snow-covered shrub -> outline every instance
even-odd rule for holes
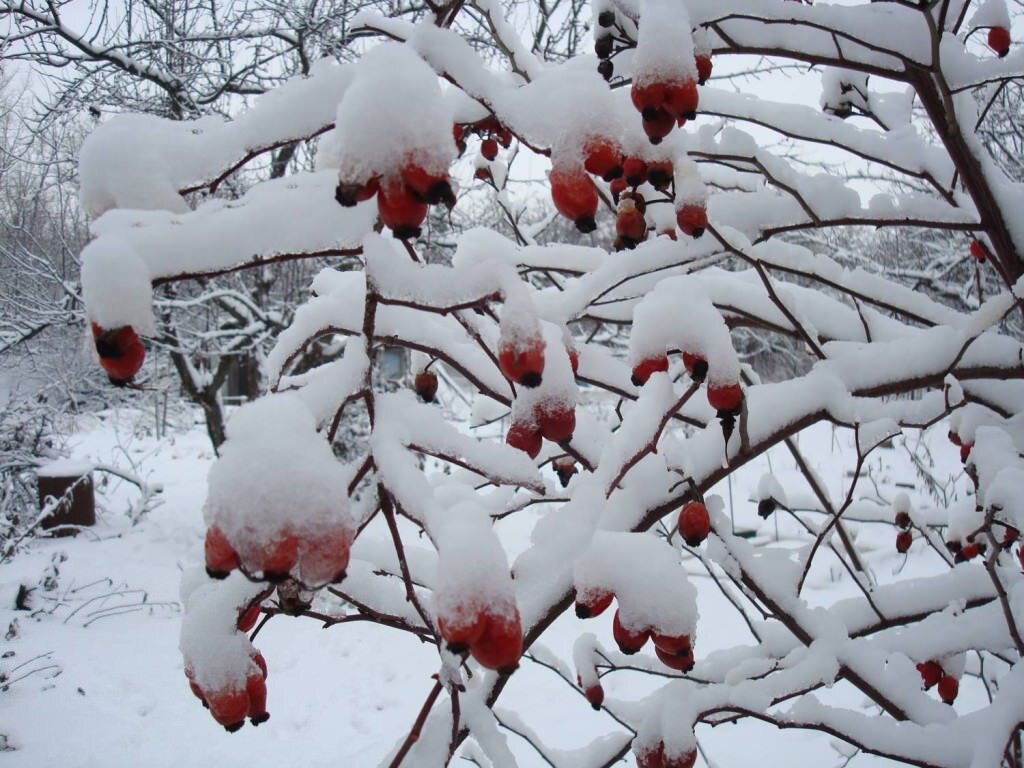
[[[191,593],[182,644],[197,691],[227,728],[265,720],[264,673],[246,636],[257,602],[320,589],[346,599],[353,614],[434,643],[438,650],[436,685],[388,762],[444,766],[460,750],[480,763],[513,764],[501,726],[529,740],[553,765],[608,766],[632,752],[641,767],[694,766],[706,728],[743,719],[829,734],[854,750],[926,767],[1019,765],[1024,598],[1017,534],[1023,522],[1022,346],[1000,323],[1022,310],[1023,190],[992,162],[976,133],[998,84],[1021,76],[1022,53],[996,58],[972,34],[1008,22],[990,0],[972,17],[972,2],[814,4],[776,0],[603,0],[595,5],[595,54],[554,64],[529,49],[495,3],[475,3],[485,22],[453,3],[418,24],[365,12],[357,29],[389,38],[353,65],[322,63],[263,98],[237,121],[194,124],[124,116],[100,125],[82,152],[87,208],[102,215],[84,255],[82,284],[102,363],[123,379],[121,331],[151,329],[150,285],[326,255],[359,260],[360,270],[323,269],[266,361],[267,395],[237,412],[209,481],[205,554],[210,581]],[[966,311],[875,271],[843,268],[825,238],[794,238],[852,227],[902,227],[960,233],[964,254],[997,274],[999,288]],[[494,704],[520,665],[535,662],[574,682],[568,666],[542,649],[538,639],[575,603],[579,619],[592,619],[614,604],[611,652],[580,626],[574,654],[581,700],[608,713],[608,737],[561,752]],[[944,508],[860,499],[856,482],[881,445],[949,418],[971,491]],[[761,516],[790,516],[806,531],[801,546],[737,536],[713,487],[777,444],[790,452],[799,471],[785,481],[766,475],[755,492]],[[710,75],[736,53],[828,67],[820,110],[716,86]],[[190,210],[182,191],[199,189],[247,156],[324,132],[316,170],[259,184],[237,201],[209,200]],[[425,354],[472,392],[473,435],[442,417],[426,382],[413,391],[387,391],[374,377],[382,344]],[[427,261],[422,240],[430,206],[454,207],[469,175],[494,188],[514,238],[481,227],[459,235],[450,259]],[[540,244],[507,183],[515,165],[550,169],[551,209],[593,237],[590,245]],[[835,500],[794,437],[819,422],[849,431],[858,450],[843,497]],[[769,384],[738,356],[733,334],[738,329],[796,339],[810,360],[808,369]],[[863,193],[852,182],[771,147],[764,130],[914,183]],[[744,630],[729,649],[708,653],[692,575],[700,567],[724,593]],[[869,524],[892,525],[895,551],[923,559],[922,576],[880,578],[856,533]],[[337,462],[329,449],[343,415],[354,409],[367,414],[369,445],[352,462]],[[809,595],[808,574],[825,560],[847,573],[844,599]],[[639,700],[606,699],[601,683],[640,673],[653,679]],[[344,340],[344,355],[300,372],[295,362],[319,339]],[[955,707],[962,679],[982,675],[987,697],[978,713]],[[589,413],[581,384],[618,400],[612,425]],[[455,26],[475,39],[490,34],[504,62],[485,62]],[[267,589],[240,593],[238,570]],[[625,347],[608,344],[607,325],[625,333]]]

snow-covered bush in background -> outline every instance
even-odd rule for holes
[[[477,3],[481,27],[454,2],[418,24],[365,12],[357,29],[388,38],[353,66],[324,63],[272,93],[236,122],[178,122],[116,118],[100,126],[83,149],[85,205],[100,216],[83,260],[83,288],[101,363],[120,382],[141,366],[134,336],[153,327],[150,285],[310,257],[358,257],[362,270],[323,270],[266,362],[270,392],[238,413],[210,479],[206,560],[211,581],[191,589],[181,646],[195,691],[228,729],[266,720],[265,671],[247,637],[258,601],[277,598],[278,613],[304,613],[309,593],[322,588],[344,598],[358,615],[436,644],[438,677],[417,721],[389,759],[391,765],[446,765],[460,749],[500,766],[512,760],[492,707],[543,631],[572,606],[587,620],[616,603],[612,627],[620,653],[602,649],[582,624],[575,654],[581,702],[605,709],[613,734],[549,761],[558,765],[607,766],[631,753],[642,768],[695,765],[702,728],[746,718],[829,734],[864,752],[924,766],[1020,765],[1019,723],[1024,722],[1024,579],[1016,537],[1024,518],[1022,343],[1002,331],[1004,318],[1023,311],[1024,189],[1004,175],[977,138],[990,100],[1024,69],[1024,52],[1005,48],[1009,17],[999,1],[877,2],[846,6],[765,0],[604,0],[594,4],[595,53],[556,63],[542,60],[516,35],[497,3]],[[975,493],[943,510],[915,509],[902,497],[891,508],[828,495],[792,436],[822,421],[853,432],[858,449],[853,484],[874,450],[901,431],[924,428],[952,415],[952,433]],[[794,244],[794,235],[857,225],[962,232],[963,252],[997,274],[999,287],[967,314],[877,273],[845,269],[827,253]],[[778,443],[789,448],[814,495],[800,516],[809,540],[798,550],[737,538],[711,486]],[[440,417],[428,376],[413,393],[379,391],[372,382],[382,343],[414,350],[461,378],[475,394],[474,412],[509,417],[505,442],[471,436]],[[473,175],[496,188],[515,240],[481,228],[461,235],[449,264],[426,263],[422,227],[431,205],[456,206],[465,168],[451,163],[459,150],[474,153]],[[827,67],[820,112],[714,86],[711,64],[738,53]],[[325,131],[316,170],[261,183],[236,201],[209,200],[190,210],[183,196],[260,152]],[[585,233],[599,231],[591,247],[539,243],[519,222],[505,184],[510,162],[538,168],[549,159],[552,208]],[[764,129],[880,167],[917,188],[864,201],[848,179],[819,172],[763,146]],[[733,649],[703,655],[695,590],[680,562],[697,558],[750,631]],[[769,384],[738,358],[731,333],[740,327],[795,338],[813,362],[806,374]],[[857,546],[857,522],[893,524],[896,549],[929,559],[932,576],[879,583]],[[812,607],[803,588],[808,572],[824,557],[843,566],[859,596]],[[336,463],[327,447],[350,408],[365,412],[371,426],[368,450],[351,464]],[[981,712],[961,713],[954,706],[967,654],[984,662],[989,702]],[[605,699],[600,680],[638,670],[666,680],[638,703]],[[791,490],[767,476],[756,490],[761,515],[798,514]],[[300,373],[292,368],[306,348],[322,337],[346,337],[344,356]],[[614,429],[579,405],[580,383],[620,398]],[[501,520],[530,515],[532,536],[513,559]],[[832,686],[852,687],[870,704],[869,713],[821,701]],[[506,61],[486,64],[456,27],[492,39]],[[599,341],[603,326],[629,327],[629,348],[615,355]],[[543,735],[517,730],[545,755]],[[236,568],[260,583],[247,592]],[[406,547],[418,531],[430,549]]]

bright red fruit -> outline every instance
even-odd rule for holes
[[[934,661],[920,662],[916,666],[921,676],[924,689],[929,690],[937,684],[944,675],[941,665]]]
[[[978,556],[981,552],[981,546],[976,542],[972,542],[962,547],[957,554],[957,561],[968,561]]]
[[[635,365],[632,371],[631,381],[636,386],[643,386],[654,372],[668,372],[668,356],[662,356],[646,358]]]
[[[553,201],[559,213],[574,222],[578,230],[584,233],[592,232],[596,227],[595,218],[599,201],[598,193],[586,172],[582,168],[555,168],[550,172],[551,192]]]
[[[974,259],[981,263],[985,262],[987,258],[987,250],[983,244],[979,240],[975,239],[970,243],[970,252]]]
[[[498,143],[496,139],[492,138],[486,138],[481,145],[481,153],[487,160],[492,161],[496,159],[498,152]]]
[[[680,81],[666,85],[664,108],[670,116],[678,120],[692,120],[696,118],[699,101],[699,95],[696,81]]]
[[[584,166],[587,172],[600,177],[609,182],[623,175],[623,160],[620,148],[613,142],[604,138],[595,138],[588,141],[584,148]]]
[[[396,238],[405,239],[419,237],[422,223],[426,217],[428,208],[427,204],[417,200],[400,180],[393,179],[380,187],[377,197],[379,215],[384,225],[391,229]]]
[[[698,85],[704,85],[710,77],[713,69],[713,65],[711,57],[706,54],[699,54],[694,58],[698,73]]]
[[[971,451],[973,447],[973,442],[962,442],[960,446],[960,456],[962,463],[966,463],[968,460]]]
[[[226,578],[231,571],[239,567],[240,563],[238,554],[229,542],[223,532],[217,526],[212,526],[207,531],[205,539],[204,549],[207,573],[213,578],[218,579]]]
[[[1005,528],[1001,544],[1004,550],[1009,549],[1017,540],[1019,536],[1019,532],[1016,528]]]
[[[535,411],[535,417],[539,431],[544,438],[553,442],[560,443],[571,438],[576,426],[575,408],[571,404],[556,402],[546,402],[538,405]]]
[[[743,392],[741,386],[737,383],[732,384],[712,384],[708,386],[707,395],[709,404],[719,412],[730,414],[735,413],[739,410],[743,400]]]
[[[209,693],[205,696],[211,712],[216,721],[223,726],[230,732],[238,730],[244,723],[245,718],[248,714],[250,705],[249,697],[245,689],[235,689]]]
[[[621,622],[619,611],[616,611],[613,620],[613,637],[621,652],[628,655],[634,654],[640,651],[646,643],[650,636],[650,632],[648,629],[636,630],[631,630],[624,627]]]
[[[684,351],[682,354],[682,360],[685,368],[692,378],[696,381],[703,381],[707,374],[708,366],[707,361],[701,356]]]
[[[647,228],[644,215],[629,200],[623,200],[616,217],[616,234],[626,242],[627,247],[631,248],[645,239]]]
[[[959,685],[957,678],[945,674],[938,682],[938,692],[940,697],[944,703],[952,705],[957,697],[958,693]]]
[[[642,119],[642,126],[644,131],[651,143],[655,145],[660,144],[663,139],[670,134],[677,121],[668,111],[661,109],[645,110]]]
[[[507,379],[528,388],[536,387],[541,383],[544,366],[545,343],[538,336],[518,342],[503,343],[499,348],[499,364],[503,373]]]
[[[414,379],[414,388],[417,394],[424,403],[430,403],[434,401],[438,388],[438,379],[435,373],[431,371],[422,371],[417,373]]]
[[[569,349],[567,352],[569,359],[572,372],[574,376],[578,375],[579,361],[579,352],[575,349]]]
[[[647,177],[650,184],[660,191],[665,192],[673,179],[673,167],[671,161],[652,161],[647,164]]]
[[[428,204],[447,203],[449,208],[454,206],[454,194],[446,174],[431,174],[418,165],[411,164],[402,169],[402,177],[408,191],[417,201]]]
[[[692,650],[692,645],[690,636],[686,634],[675,636],[661,634],[654,631],[652,637],[655,647],[667,653],[678,654]]]
[[[953,430],[949,430],[948,434],[948,438],[951,443],[959,447],[962,443],[961,439],[957,433]]]
[[[524,452],[532,458],[536,458],[542,448],[543,435],[535,425],[518,422],[511,425],[506,436],[506,444]]]
[[[600,710],[604,700],[604,690],[599,683],[584,689],[584,695],[594,710]]]
[[[349,561],[352,539],[352,533],[346,528],[339,525],[328,528],[313,539],[303,541],[299,555],[299,573],[302,582],[308,586],[319,586],[328,583],[338,583],[344,579]]]
[[[688,546],[695,547],[700,545],[707,537],[711,528],[710,517],[707,509],[703,503],[696,501],[691,501],[684,505],[680,513],[678,524],[680,534]]]
[[[371,199],[379,191],[379,177],[374,177],[366,182],[353,182],[339,181],[335,193],[335,200],[344,207],[353,207],[359,203]]]
[[[298,559],[299,540],[294,534],[284,533],[275,541],[270,542],[263,547],[262,558],[259,569],[263,571],[264,578],[268,581],[275,582],[285,580]]]
[[[627,157],[623,163],[623,171],[625,180],[627,185],[635,188],[647,180],[647,165],[645,161],[639,158],[633,157]]]
[[[450,651],[454,653],[463,653],[472,645],[478,642],[484,633],[488,619],[485,613],[465,613],[447,618],[439,616],[438,623],[440,632]]]
[[[664,764],[664,768],[693,768],[696,762],[697,756],[697,750],[691,750],[675,757],[670,757],[666,755]]]
[[[248,677],[246,681],[246,692],[249,702],[248,714],[250,718],[250,722],[255,726],[267,721],[270,717],[266,707],[267,689],[263,675],[256,674]]]
[[[912,535],[910,531],[902,531],[897,534],[896,541],[896,546],[897,552],[902,554],[908,552],[912,543]]]
[[[110,382],[118,386],[124,386],[131,382],[142,366],[145,355],[145,348],[141,340],[132,327],[128,326],[105,330],[95,323],[91,324],[95,347],[100,359],[100,363],[107,374]]]
[[[586,592],[577,594],[575,608],[576,614],[579,618],[584,619],[596,617],[605,611],[611,604],[614,598],[613,593],[599,590],[591,590]]]
[[[259,618],[261,610],[259,602],[255,602],[239,613],[236,626],[238,630],[246,633],[253,629]]]
[[[677,224],[683,233],[694,238],[699,238],[703,235],[708,223],[706,208],[701,204],[688,204],[679,209],[676,216]]]
[[[900,511],[895,516],[894,521],[897,527],[901,529],[909,529],[912,523],[910,516],[906,511]]]
[[[691,670],[695,663],[692,648],[688,648],[676,653],[669,652],[655,645],[655,651],[656,655],[660,661],[671,669],[683,672],[687,672]]]
[[[490,615],[488,619],[483,633],[475,644],[471,645],[470,651],[474,659],[484,667],[499,671],[516,669],[523,650],[523,639],[518,611],[514,609],[513,616]]]
[[[991,27],[988,33],[988,45],[1001,58],[1006,56],[1009,52],[1011,41],[1009,30],[1003,26]]]
[[[666,101],[666,84],[657,82],[641,85],[634,81],[631,88],[631,99],[636,109],[642,114],[646,111],[663,109]]]
[[[634,753],[637,768],[667,768],[666,765],[663,744],[659,743],[657,745],[641,749],[636,747]]]

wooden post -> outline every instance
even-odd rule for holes
[[[38,498],[41,510],[54,500],[60,500],[52,511],[40,522],[41,528],[49,530],[60,526],[92,526],[96,523],[94,491],[91,475],[92,465],[85,462],[69,460],[58,460],[37,469]],[[57,530],[54,535],[60,536],[75,535],[78,530],[74,527],[68,527]]]

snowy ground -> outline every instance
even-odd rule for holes
[[[133,526],[124,512],[139,491],[121,480],[102,488],[100,521],[92,533],[73,539],[39,540],[0,570],[0,630],[12,627],[3,643],[0,668],[13,682],[0,693],[0,732],[8,741],[2,764],[13,767],[74,766],[362,766],[378,765],[408,729],[432,683],[437,655],[405,634],[356,623],[323,630],[314,620],[277,617],[265,627],[256,643],[269,662],[269,723],[230,735],[214,723],[187,688],[177,647],[180,616],[178,593],[180,571],[200,558],[203,531],[201,509],[212,453],[200,423],[185,425],[159,440],[151,434],[152,415],[120,411],[81,421],[71,445],[73,456],[123,466],[163,485],[162,503]],[[499,702],[501,709],[514,709],[555,748],[571,749],[618,728],[606,715],[592,712],[575,691],[547,669],[526,662]],[[752,756],[760,766],[840,766],[845,760],[823,737],[745,724],[698,731],[706,755],[719,767],[749,765]],[[716,491],[733,507],[737,529],[756,529],[760,540],[799,540],[795,524],[784,519],[761,522],[750,499],[768,464],[785,485],[796,479],[794,461],[782,447],[765,460],[741,469]],[[699,589],[698,658],[712,650],[750,641],[749,634],[692,558],[686,563]],[[902,441],[919,439],[911,434],[873,455],[869,478],[858,485],[858,494],[890,502],[902,483],[917,506],[935,504],[922,490]],[[800,445],[835,498],[842,498],[851,462],[851,435],[824,426],[800,435]],[[892,526],[853,526],[879,581],[891,581],[905,560],[895,552]],[[593,631],[610,647],[610,612],[585,624],[571,615],[558,620],[542,643],[569,662],[573,640],[582,631]],[[857,590],[829,557],[821,557],[808,585],[808,599],[826,604]],[[930,471],[941,483],[960,473],[956,449],[946,442],[944,424],[926,435],[935,464]],[[617,673],[604,680],[608,700],[637,698],[657,681],[632,673]],[[524,544],[531,521],[501,524],[511,557]],[[956,707],[967,711],[981,705],[981,685],[965,678]],[[545,765],[524,741],[511,734],[508,739],[522,766]],[[859,694],[839,685],[822,698],[858,707]],[[917,575],[943,566],[928,552],[906,564]],[[32,612],[12,610],[21,584],[32,587]],[[877,765],[887,761],[860,755],[850,765]],[[912,554],[925,547],[916,540]]]

